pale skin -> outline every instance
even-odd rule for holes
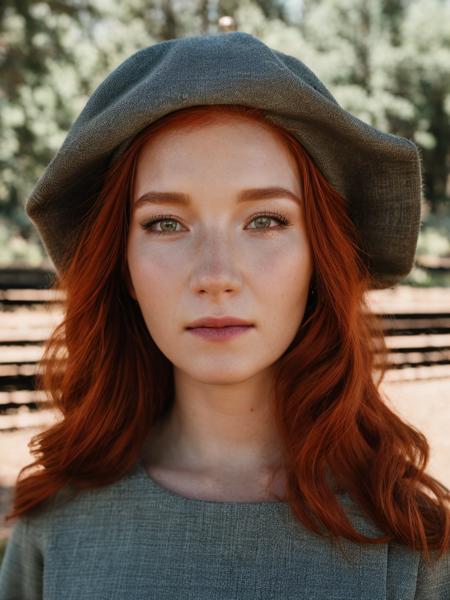
[[[189,206],[170,203],[143,203],[133,208],[127,251],[131,294],[138,302],[147,327],[155,343],[174,366],[175,402],[168,419],[153,430],[143,450],[143,462],[152,478],[164,487],[184,496],[209,500],[236,501],[256,501],[274,498],[273,493],[283,494],[285,482],[282,474],[272,481],[275,470],[282,462],[281,445],[271,417],[273,366],[291,343],[303,318],[313,269],[311,252],[305,229],[298,170],[293,158],[278,136],[256,121],[233,115],[226,122],[214,122],[194,131],[180,129],[170,132],[162,130],[144,146],[138,160],[133,202],[149,191],[180,192],[189,195]],[[243,334],[221,343],[199,338],[185,329],[190,322],[202,317],[223,315],[241,318],[255,325]],[[238,202],[239,193],[250,188],[276,187],[285,188],[296,196],[296,200],[279,193],[272,198]],[[141,226],[157,215],[167,215],[146,230]],[[280,212],[290,223],[283,228],[273,212]],[[167,231],[159,235],[153,231]]]

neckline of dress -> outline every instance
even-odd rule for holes
[[[225,501],[201,499],[184,496],[162,486],[151,477],[144,465],[142,459],[137,460],[137,473],[142,480],[146,480],[149,485],[161,496],[184,503],[188,503],[205,506],[205,505],[223,507],[251,507],[270,508],[282,506],[289,506],[287,501],[268,500],[264,501]]]

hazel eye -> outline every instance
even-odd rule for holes
[[[291,224],[290,223],[286,216],[278,212],[274,213],[261,212],[255,215],[254,214],[248,224],[256,222],[269,224],[269,226],[257,227],[249,227],[250,230],[264,233],[267,231],[279,230]],[[158,215],[143,224],[142,223],[142,228],[152,234],[165,235],[172,233],[179,233],[176,229],[176,225],[181,223],[174,216],[168,215]],[[160,231],[153,229],[153,226],[159,223],[170,223],[175,224],[168,228]],[[270,221],[275,220],[280,224],[270,228]]]
[[[176,227],[179,222],[175,217],[161,215],[154,218],[147,222],[142,224],[142,228],[151,233],[161,234],[172,233],[180,233],[177,231],[175,231]],[[154,229],[152,229],[153,225],[156,225],[156,223],[168,223],[166,222],[174,224],[173,226],[168,228],[161,231],[157,231]]]
[[[262,223],[268,223],[270,226],[270,221],[275,220],[279,221],[283,225],[287,225],[288,223],[287,219],[281,215],[277,217],[267,214],[263,214],[255,217],[249,223],[257,222]],[[256,227],[251,229],[263,230],[266,229],[275,229],[270,227]]]

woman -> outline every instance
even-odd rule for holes
[[[110,74],[94,92],[30,197],[27,208],[58,271],[58,287],[66,292],[64,320],[49,339],[43,359],[41,385],[63,418],[31,441],[36,460],[19,474],[11,517],[16,519],[0,575],[0,598],[196,598],[332,598],[449,600],[450,596],[450,534],[449,489],[425,472],[429,450],[426,438],[386,408],[379,390],[387,355],[381,325],[365,306],[365,291],[397,284],[412,268],[420,222],[421,170],[417,147],[411,141],[377,131],[342,109],[317,77],[299,60],[273,50],[249,34],[236,32],[165,41],[135,53]]]

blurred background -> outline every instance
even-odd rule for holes
[[[427,436],[431,450],[428,471],[450,487],[450,15],[450,0],[227,0],[2,0],[0,7],[0,458],[0,518],[7,510],[18,469],[32,461],[27,444],[31,438],[56,418],[34,390],[34,370],[45,340],[62,316],[56,294],[49,291],[54,273],[35,229],[24,210],[25,202],[34,185],[62,143],[68,129],[102,79],[134,51],[160,41],[178,37],[238,30],[253,34],[273,48],[300,58],[320,77],[343,107],[378,129],[412,139],[420,149],[423,163],[425,201],[422,208],[422,222],[414,268],[399,287],[369,292],[369,304],[383,319],[392,363],[382,386],[387,404],[407,421]],[[11,526],[0,522],[0,544],[6,540]]]

